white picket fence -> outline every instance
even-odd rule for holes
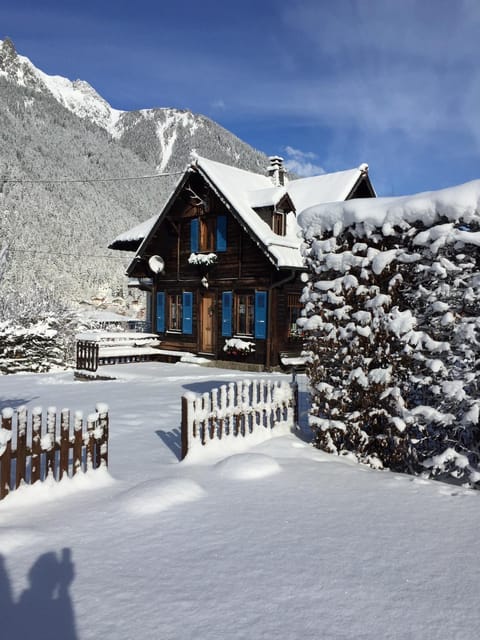
[[[220,443],[240,439],[248,439],[249,443],[254,444],[273,437],[290,433],[297,423],[298,388],[295,380],[291,382],[261,380],[244,380],[228,384],[199,395],[189,393],[182,396],[182,459],[193,450],[197,450],[212,442]]]

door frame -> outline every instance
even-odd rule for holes
[[[200,321],[199,324],[199,352],[208,355],[214,355],[216,346],[216,313],[217,315],[216,293],[212,291],[204,291],[199,298],[199,311],[198,316]],[[205,317],[204,312],[208,313],[208,318],[210,319],[211,341],[210,349],[207,348],[205,337]],[[205,309],[205,305],[207,305],[210,304],[209,309]],[[211,309],[211,313],[207,312]]]

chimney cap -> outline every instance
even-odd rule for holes
[[[270,156],[269,161],[268,174],[272,181],[275,186],[284,186],[285,182],[285,168],[283,162],[283,158],[279,156]]]

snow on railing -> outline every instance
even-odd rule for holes
[[[71,421],[70,409],[62,409],[59,415],[55,407],[49,407],[44,415],[41,407],[33,408],[29,417],[25,405],[16,409],[4,408],[1,414],[0,443],[0,499],[4,498],[10,491],[19,487],[22,483],[31,484],[51,477],[55,480],[60,480],[65,476],[72,476],[81,471],[87,471],[108,465],[108,443],[109,425],[108,406],[103,403],[97,403],[95,412],[88,415],[85,422],[81,411],[76,411]]]
[[[222,442],[237,439],[248,439],[252,444],[266,440],[274,436],[290,433],[295,426],[297,413],[298,391],[296,382],[257,380],[243,380],[216,388],[200,395],[189,393],[182,396],[182,460],[190,451],[199,449],[213,441]]]
[[[156,334],[132,332],[89,331],[76,335],[76,367],[77,371],[95,372],[101,364],[112,364],[138,362],[156,359],[159,355],[160,340]]]

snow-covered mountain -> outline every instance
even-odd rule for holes
[[[163,204],[178,177],[123,181],[110,179],[181,171],[187,165],[193,150],[204,156],[250,170],[263,172],[268,164],[266,157],[208,118],[187,111],[170,108],[150,109],[128,112],[114,109],[87,82],[48,75],[39,69],[26,57],[17,53],[11,39],[0,40],[0,235],[8,247],[7,267],[0,281],[0,299],[6,292],[29,292],[33,286],[49,291],[50,295],[76,300],[92,295],[100,287],[120,293],[125,284],[123,275],[125,260],[106,249],[109,242],[122,231],[154,215]],[[66,182],[38,182],[47,179]]]

